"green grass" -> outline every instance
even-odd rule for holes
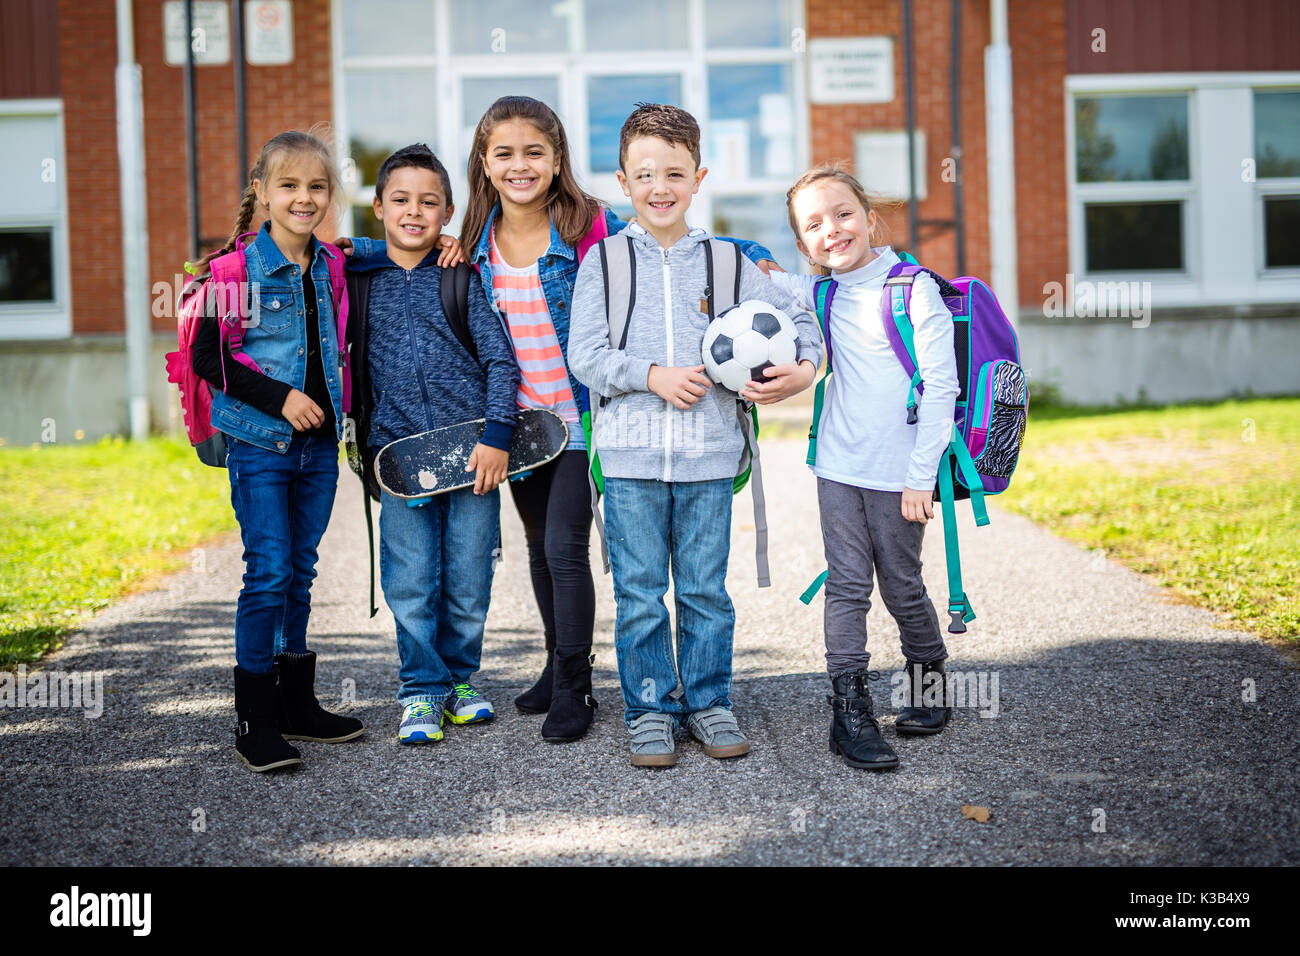
[[[140,444],[108,438],[96,444],[0,448],[0,521],[5,541],[0,554],[0,668],[34,660],[55,647],[90,614],[137,588],[159,573],[187,566],[195,559],[190,550],[216,534],[237,527],[230,507],[227,472],[202,465],[187,443],[159,438]]]
[[[1300,603],[1295,600],[1300,571],[1300,398],[1243,401],[1087,414],[1077,412],[1031,416],[1021,461],[1010,489],[995,500],[999,505],[1022,514],[1085,547],[1101,550],[1196,604],[1225,614],[1235,625],[1266,637],[1300,640]]]

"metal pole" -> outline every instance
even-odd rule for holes
[[[950,100],[953,158],[956,164],[956,176],[954,184],[954,213],[956,253],[956,271],[959,276],[966,276],[965,253],[964,197],[964,165],[961,123],[961,12],[962,0],[951,0],[951,49]]]
[[[237,147],[238,153],[237,172],[239,179],[238,189],[241,197],[247,184],[247,125],[245,93],[245,62],[242,9],[242,0],[232,0],[233,35],[234,51],[234,90],[237,133]]]
[[[132,441],[143,441],[150,433],[149,384],[150,380],[151,324],[150,287],[148,280],[148,241],[144,173],[143,113],[141,71],[134,59],[132,0],[116,0],[116,16],[118,59],[115,75],[117,106],[117,135],[122,239],[121,243],[127,396],[129,429]]]
[[[184,5],[186,37],[186,57],[184,69],[184,100],[187,123],[188,173],[188,199],[191,230],[190,260],[198,260],[200,248],[200,230],[199,215],[196,99],[193,45],[193,0],[185,0]]]
[[[993,287],[1009,319],[1016,325],[1019,318],[1017,240],[1015,196],[1014,131],[1012,100],[1012,62],[1008,36],[1006,0],[990,0],[991,26],[991,42],[985,51],[985,80],[990,242]]]
[[[913,44],[912,37],[912,11],[911,0],[903,0],[903,30],[906,126],[908,167],[908,224],[909,250],[913,256],[919,258],[918,212],[916,199],[915,150],[914,130],[915,124]]]

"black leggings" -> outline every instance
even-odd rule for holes
[[[546,648],[564,653],[589,653],[592,644],[595,604],[594,587],[589,559],[589,542],[592,517],[587,479],[588,460],[587,451],[565,451],[556,459],[520,481],[509,481],[510,491],[525,528],[533,590],[543,622]]]

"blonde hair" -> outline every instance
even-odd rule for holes
[[[331,205],[335,212],[341,212],[345,200],[342,185],[330,146],[330,127],[324,123],[315,125],[307,132],[293,130],[280,133],[267,142],[262,149],[257,160],[250,170],[233,230],[223,247],[213,251],[194,264],[195,275],[200,277],[208,273],[210,261],[216,257],[234,250],[239,236],[248,231],[253,219],[258,201],[254,181],[266,183],[290,161],[304,157],[314,157],[320,160],[327,178]]]
[[[839,165],[825,164],[809,169],[786,192],[786,204],[789,223],[797,241],[802,242],[793,207],[794,199],[800,191],[817,183],[828,180],[841,183],[850,190],[870,218],[869,239],[873,246],[888,244],[889,238],[888,226],[879,212],[873,217],[869,215],[877,209],[887,209],[891,211],[901,206],[900,202],[869,194],[856,178]],[[827,275],[831,272],[827,267],[812,263],[818,274]]]

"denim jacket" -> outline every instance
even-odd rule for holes
[[[250,293],[250,320],[244,332],[242,349],[267,376],[302,390],[305,384],[307,347],[305,306],[299,265],[288,260],[270,237],[268,221],[245,251],[248,285]],[[343,416],[339,345],[326,256],[337,255],[313,237],[310,241],[311,273],[316,292],[319,333],[327,387],[333,406],[337,437],[341,437]],[[283,417],[271,416],[220,391],[213,392],[212,425],[229,436],[284,454],[294,436],[293,426]]]

